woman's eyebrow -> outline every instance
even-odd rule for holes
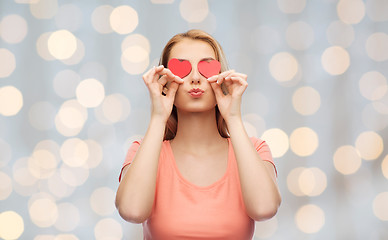
[[[211,57],[206,57],[208,58],[204,58],[199,61],[206,61],[215,60],[215,59]]]

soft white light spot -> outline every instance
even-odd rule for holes
[[[123,236],[123,232],[121,224],[119,223],[115,220],[111,218],[104,218],[97,223],[94,229],[94,235],[96,240],[102,240],[106,239],[115,240],[121,240]]]
[[[12,181],[10,177],[6,174],[2,172],[0,172],[0,200],[4,200],[8,198],[12,192],[13,187],[12,186]]]
[[[304,9],[306,4],[306,0],[277,0],[277,3],[279,8],[282,12],[290,14],[294,14],[301,13]]]
[[[55,125],[58,132],[65,136],[75,136],[80,132],[84,125],[88,117],[87,110],[82,106],[77,102],[79,101],[72,99],[74,100],[69,100],[63,103],[60,108],[56,116],[55,121]]]
[[[368,56],[373,60],[379,62],[384,61],[388,59],[388,34],[387,34],[383,32],[377,32],[369,36],[366,42],[366,51]]]
[[[31,173],[35,178],[42,179],[46,179],[52,176],[55,172],[59,161],[53,153],[47,150],[41,149],[39,149],[34,151],[28,162],[28,167]]]
[[[30,217],[33,223],[39,227],[43,228],[50,227],[55,223],[58,217],[58,209],[56,204],[52,197],[45,197],[43,196],[33,200],[29,204],[29,211]]]
[[[357,137],[355,145],[358,150],[359,151],[362,158],[366,160],[374,160],[378,158],[381,154],[383,151],[384,147],[383,140],[381,136],[375,132],[371,131],[367,131],[362,133]]]
[[[141,47],[136,45],[133,46],[129,47],[123,52],[123,58],[128,61],[134,63],[139,63],[144,61],[149,58],[148,51]]]
[[[298,71],[298,63],[295,57],[289,53],[285,52],[281,52],[274,55],[271,59],[269,65],[269,69],[271,74],[276,80],[280,82],[284,82],[292,80],[296,75]]]
[[[335,169],[339,172],[345,175],[353,174],[354,173],[360,168],[361,164],[362,163],[360,154],[358,150],[354,147],[349,145],[345,145],[338,148],[334,154],[333,159]]]
[[[388,210],[387,206],[388,198],[388,192],[380,192],[375,198],[373,202],[373,211],[376,217],[382,221],[388,221]]]
[[[5,116],[12,116],[16,115],[20,111],[23,106],[23,96],[21,92],[16,88],[12,86],[6,86],[1,88],[0,89],[0,114],[4,115]]]
[[[334,46],[326,49],[323,53],[321,59],[322,65],[325,71],[332,75],[340,75],[344,73],[348,68],[350,64],[350,57],[348,52],[343,48],[339,46]]]
[[[208,4],[208,0],[182,0],[180,3],[179,7],[182,18],[188,22],[192,22],[197,23],[203,21],[207,16],[209,12]]]
[[[290,145],[291,149],[296,155],[301,156],[309,156],[313,154],[315,152],[319,145],[319,141],[318,136],[315,132],[315,131],[310,128],[306,127],[296,128],[291,134],[290,137]]]
[[[120,34],[126,34],[130,33],[134,31],[138,24],[138,15],[136,11],[131,7],[126,5],[122,5],[122,6],[117,7],[111,12],[110,17],[110,24],[113,30]]]
[[[115,198],[115,192],[111,189],[107,187],[102,187],[93,191],[93,192],[90,198],[90,205],[94,212],[102,216],[107,216],[113,213],[115,210],[114,202]]]
[[[111,13],[113,10],[115,8],[109,5],[103,5],[98,7],[93,11],[91,19],[93,27],[96,31],[102,34],[105,34],[113,32],[113,29],[112,29],[109,21]]]
[[[273,157],[276,158],[281,157],[288,151],[289,147],[289,140],[287,135],[283,130],[276,128],[272,128],[264,132],[261,138],[262,139],[267,142],[271,150],[272,154]]]
[[[359,88],[361,93],[365,98],[369,100],[374,101],[381,99],[388,91],[388,87],[387,80],[384,75],[379,72],[375,71],[372,71],[365,73],[361,78],[359,82]]]
[[[55,60],[55,57],[51,55],[51,54],[48,48],[48,40],[52,33],[53,32],[48,32],[41,34],[36,43],[36,48],[39,55],[41,57],[45,60],[50,61]]]
[[[80,139],[76,138],[69,138],[63,143],[61,147],[60,152],[61,157],[65,164],[66,164],[71,167],[79,167],[84,165],[88,159],[89,155],[89,151],[88,146],[85,142]]]
[[[121,49],[123,53],[124,52],[130,47],[132,47],[134,46],[142,48],[142,50],[144,50],[149,54],[151,50],[151,46],[149,40],[144,36],[140,34],[131,34],[124,39],[121,45]],[[126,59],[130,59],[130,56],[129,58]]]
[[[15,57],[13,53],[7,49],[3,48],[0,48],[0,63],[1,61],[0,68],[0,78],[5,78],[11,75],[14,71],[16,67],[16,62]]]
[[[0,35],[3,40],[8,43],[15,44],[20,42],[23,41],[27,34],[28,30],[28,28],[26,20],[22,17],[18,15],[14,14],[13,15],[9,15],[4,17],[0,23]]]
[[[105,97],[105,91],[104,87],[102,83],[95,79],[90,78],[84,80],[80,82],[76,89],[76,96],[79,103],[83,106],[87,108],[92,108],[96,107],[101,104]]]
[[[365,14],[365,6],[362,0],[340,0],[337,5],[337,13],[339,17],[339,19],[345,23],[350,24],[356,24],[358,23],[364,18]]]
[[[31,13],[33,16],[39,19],[49,19],[53,17],[57,14],[58,8],[58,4],[57,0],[37,0],[39,1],[34,1],[33,3],[29,5]]]
[[[48,49],[51,55],[57,59],[62,60],[70,58],[74,54],[77,49],[77,40],[75,36],[70,32],[67,30],[58,30],[60,31],[53,32],[48,39]]]
[[[321,102],[320,95],[318,91],[311,87],[301,87],[294,92],[292,99],[293,106],[297,112],[301,114],[302,115],[311,115],[317,112],[321,104]]]
[[[321,230],[321,229],[325,223],[325,215],[323,210],[319,207],[313,204],[309,204],[303,206],[299,208],[296,214],[295,219],[297,227],[303,232],[306,233],[315,233]]]
[[[0,213],[0,237],[3,239],[9,240],[14,239],[19,239],[19,237],[23,234],[24,230],[24,221],[22,217],[17,213],[13,211],[7,211]]]
[[[64,64],[69,65],[73,65],[77,64],[84,58],[85,54],[85,48],[84,44],[81,40],[77,38],[76,40],[77,42],[77,46],[76,50],[72,56],[70,58],[61,60]]]

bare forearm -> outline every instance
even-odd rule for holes
[[[244,128],[241,118],[237,118],[228,122],[228,127],[231,137],[231,139],[238,166],[241,186],[244,202],[248,213],[254,220],[262,220],[273,216],[276,212],[281,200],[275,177],[274,169],[270,166],[268,162],[262,160],[256,151]]]
[[[155,194],[156,178],[158,165],[158,161],[160,154],[165,126],[164,122],[156,119],[151,119],[149,127],[135,156],[130,166],[127,166],[118,189],[116,197],[116,205],[121,216],[125,219],[132,222],[142,222],[148,217],[151,212]]]

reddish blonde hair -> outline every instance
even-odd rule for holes
[[[205,42],[209,44],[214,50],[216,59],[221,63],[221,72],[228,70],[227,62],[224,53],[220,44],[210,35],[202,30],[198,30],[194,29],[183,33],[178,34],[172,37],[165,46],[160,59],[159,65],[167,66],[171,51],[174,46],[181,41],[185,39],[197,40]],[[170,140],[174,138],[176,134],[178,121],[177,114],[177,110],[175,106],[173,106],[172,113],[167,121],[164,136],[164,140]],[[216,114],[216,118],[218,131],[221,136],[225,138],[229,137],[229,135],[226,123],[221,114],[217,105],[215,109]],[[226,90],[223,88],[224,92]]]

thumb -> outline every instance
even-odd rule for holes
[[[179,86],[179,84],[175,82],[171,82],[171,83],[167,92],[166,95],[169,98],[174,97]]]

